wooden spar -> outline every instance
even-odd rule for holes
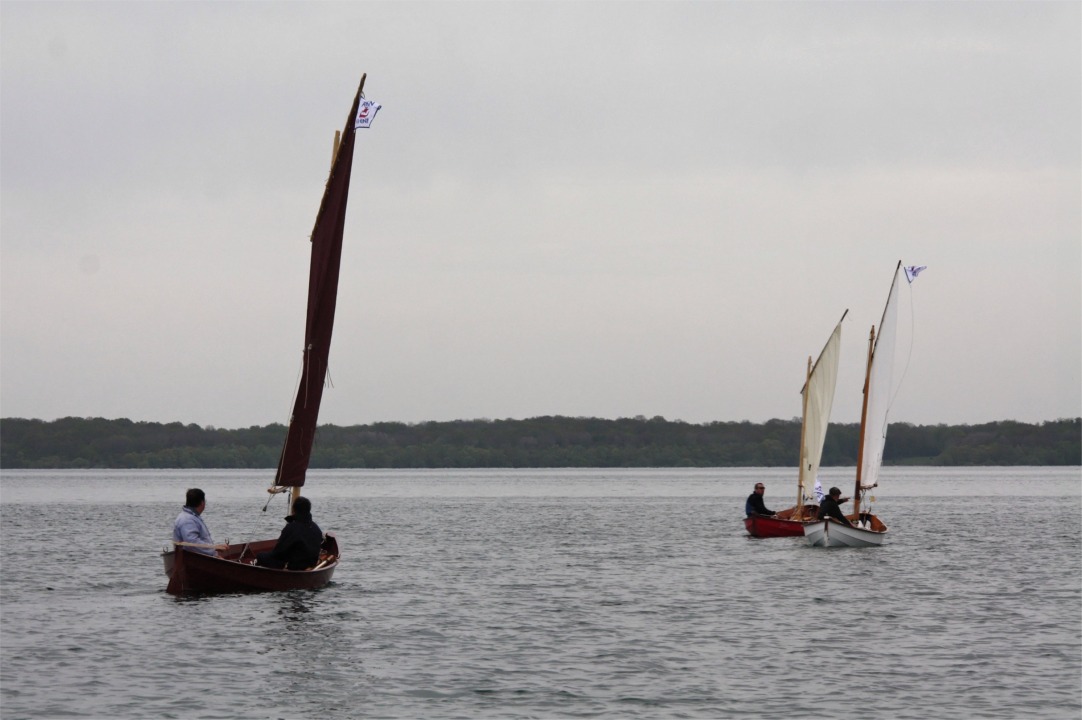
[[[330,168],[319,210],[309,237],[313,247],[309,270],[308,303],[300,382],[273,482],[268,493],[290,492],[290,511],[304,481],[312,449],[323,391],[327,381],[328,361],[335,309],[344,221],[354,147],[355,124],[366,78],[363,73],[344,130],[334,132]]]
[[[332,156],[330,168],[332,173],[334,168],[340,146],[341,140],[341,130],[335,130],[332,148]],[[292,509],[297,499],[300,495],[300,487],[296,486],[292,486],[290,496],[287,515],[292,515]],[[363,89],[364,78],[367,76],[363,74],[360,86]],[[328,183],[330,182],[330,178],[328,178]]]
[[[219,544],[217,545],[213,544],[197,543],[182,541],[173,541],[173,545],[177,547],[209,548],[219,550],[223,550],[227,548],[228,544]]]
[[[341,140],[341,130],[335,130],[332,148],[331,171],[333,172],[334,165],[337,158]],[[300,487],[294,485],[291,489],[289,504],[287,514],[291,515],[293,506],[296,500],[300,495]],[[362,90],[366,74],[362,76],[359,91]],[[331,181],[328,178],[328,183]]]
[[[341,131],[336,129],[332,149],[332,156],[330,169],[333,173],[334,166],[337,159],[341,141]],[[358,87],[357,94],[363,98],[363,89],[367,74],[363,73]],[[350,118],[351,122],[355,120],[355,118]],[[330,182],[330,178],[328,178],[328,183]]]
[[[854,504],[854,514],[859,515],[862,472],[864,449],[870,379],[870,373],[873,359],[875,340],[875,326],[873,325],[870,332],[868,358],[867,362],[865,384],[864,384],[861,422],[858,440],[858,453],[856,471],[855,491],[853,496]]]
[[[332,157],[330,169],[333,172],[334,165],[337,158],[341,140],[341,130],[335,130],[332,149]],[[289,505],[287,514],[292,515],[292,510],[293,506],[300,494],[300,487],[294,485],[291,490]],[[363,88],[365,75],[363,76],[359,87]]]
[[[802,405],[802,419],[799,456],[798,487],[798,496],[796,504],[797,512],[794,519],[803,519],[805,467],[807,463],[806,454],[806,431],[808,400],[808,394],[812,370],[812,357],[809,355],[807,363],[806,381],[802,393],[803,400]]]

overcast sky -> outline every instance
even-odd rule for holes
[[[1082,3],[965,3],[461,2],[433,3],[28,3],[0,2],[0,242],[0,413],[6,417],[95,416],[233,427],[287,422],[301,363],[310,232],[328,168],[334,131],[343,125],[362,72],[367,96],[384,105],[372,128],[358,133],[331,368],[320,421],[335,424],[539,416],[663,417],[697,423],[798,417],[805,369],[847,308],[834,421],[858,422],[868,331],[879,319],[896,262],[929,266],[901,295],[898,376],[905,370],[891,419],[921,424],[1049,420],[1082,414]]]

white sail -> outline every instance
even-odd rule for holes
[[[892,378],[896,344],[898,279],[901,266],[900,261],[896,268],[887,301],[874,343],[868,373],[866,422],[862,438],[863,450],[860,482],[863,489],[869,488],[877,484],[878,476],[882,462],[888,423],[889,406],[891,402]]]
[[[833,402],[839,365],[841,332],[844,313],[820,354],[810,373],[808,381],[802,391],[805,403],[805,416],[802,428],[804,454],[801,460],[802,465],[800,478],[801,492],[806,498],[815,486]]]

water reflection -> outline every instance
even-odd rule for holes
[[[279,594],[282,598],[282,604],[277,611],[279,617],[287,621],[296,622],[305,620],[305,615],[313,612],[316,607],[313,602],[315,593],[320,592],[316,590],[304,591],[294,590]]]

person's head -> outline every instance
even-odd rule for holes
[[[197,487],[189,487],[187,493],[184,497],[184,507],[193,509],[198,513],[202,512],[203,508],[207,506],[207,494]]]
[[[832,498],[837,499],[841,494],[841,490],[836,487],[830,487],[829,494]]]
[[[194,509],[198,508],[205,503],[205,492],[198,488],[187,489],[185,506]]]
[[[754,486],[754,491],[761,494],[765,492],[765,487],[763,483],[756,483],[755,488]]]
[[[311,515],[311,503],[306,497],[298,496],[294,501],[292,507],[292,515]]]

